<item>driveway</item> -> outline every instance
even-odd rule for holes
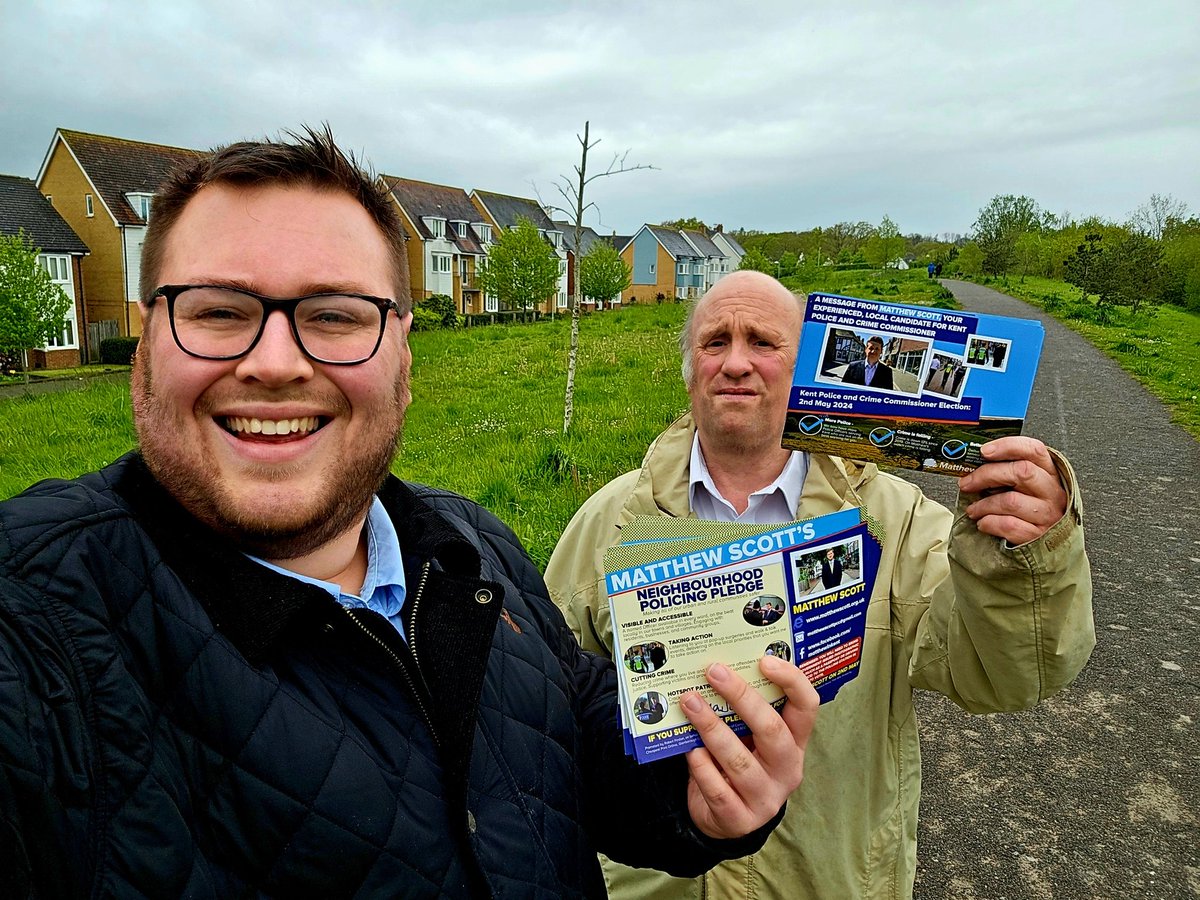
[[[1088,552],[1094,581],[1097,646],[1086,669],[1069,689],[1032,710],[1010,715],[968,716],[939,695],[919,694],[925,779],[919,833],[920,862],[916,896],[922,900],[1200,898],[1200,444],[1171,422],[1165,407],[1088,342],[1029,305],[985,287],[949,280],[944,282],[967,310],[1039,319],[1046,327],[1046,342],[1025,431],[1064,451],[1074,464],[1084,492]],[[948,503],[953,500],[953,479],[915,475],[927,492]]]

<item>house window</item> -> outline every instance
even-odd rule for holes
[[[559,291],[557,297],[557,304],[559,308],[565,308],[567,305],[567,296],[565,292]]]
[[[563,236],[561,232],[557,231],[551,231],[547,233],[550,238],[553,245],[556,249],[561,249]]]
[[[424,221],[433,238],[438,239],[444,238],[445,234],[445,220],[440,218],[430,217],[426,217]]]
[[[153,196],[151,193],[139,192],[128,192],[125,196],[130,205],[144,222],[149,222],[151,206]]]
[[[483,223],[475,223],[474,227],[481,241],[482,242],[487,243],[492,240],[491,229],[490,225]]]
[[[498,301],[496,297],[490,295],[486,295],[484,308],[486,312],[497,312],[499,308]]]
[[[436,273],[451,273],[451,254],[432,253],[432,270]]]
[[[71,273],[70,258],[65,255],[52,255],[40,254],[38,260],[53,282],[59,286],[71,301],[71,305],[64,317],[62,332],[52,336],[45,349],[55,349],[74,348],[78,346],[75,330],[76,322],[76,314]]]
[[[688,267],[686,263],[680,262],[677,267],[677,274],[682,275],[686,275],[688,271]]]
[[[86,214],[89,218],[94,216],[94,210],[93,197],[90,193],[85,195],[85,204]]]

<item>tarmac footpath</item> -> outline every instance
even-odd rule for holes
[[[1072,686],[1031,710],[1013,714],[970,717],[940,695],[918,692],[924,775],[915,896],[921,900],[1180,900],[1200,897],[1200,443],[1170,421],[1166,408],[1091,344],[1034,307],[986,287],[946,279],[945,283],[966,310],[1042,320],[1047,337],[1024,431],[1067,453],[1082,484],[1088,554],[1092,566],[1097,645],[1088,665]],[[954,501],[954,479],[912,475],[930,495],[948,504]]]

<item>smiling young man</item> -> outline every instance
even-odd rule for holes
[[[398,481],[388,473],[409,399],[409,290],[402,230],[389,201],[324,132],[308,132],[289,141],[234,144],[171,176],[156,198],[143,256],[143,332],[131,382],[139,451],[76,481],[45,482],[0,506],[0,851],[2,896],[293,896],[600,897],[605,893],[595,852],[688,875],[760,847],[800,777],[817,697],[795,668],[767,660],[761,668],[790,698],[778,714],[728,669],[713,666],[708,678],[752,726],[755,742],[743,744],[694,693],[680,699],[706,743],[684,758],[638,767],[623,752],[612,663],[580,650],[516,537],[489,513],[459,496]],[[630,797],[654,812],[631,823],[625,813]]]
[[[801,301],[771,276],[749,271],[726,275],[692,307],[680,337],[683,374],[692,408],[651,443],[641,468],[617,477],[585,502],[561,536],[546,571],[546,584],[585,649],[610,653],[612,634],[604,585],[603,551],[620,541],[621,527],[635,516],[658,515],[769,525],[860,506],[884,530],[883,555],[868,610],[860,673],[821,709],[807,752],[805,781],[793,795],[782,823],[759,852],[723,864],[696,878],[677,878],[604,860],[605,875],[613,900],[677,900],[902,898],[911,896],[916,868],[916,827],[920,790],[920,749],[912,697],[915,688],[939,691],[970,712],[994,712],[1029,707],[1067,685],[1087,661],[1094,640],[1089,569],[1084,551],[1079,490],[1066,460],[1030,437],[1007,438],[985,445],[986,464],[962,479],[958,516],[924,497],[916,487],[869,464],[780,448],[801,322]],[[868,357],[878,360],[883,345],[868,343]]]

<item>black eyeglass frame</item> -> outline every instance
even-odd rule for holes
[[[294,298],[271,298],[240,288],[217,284],[162,285],[155,289],[149,300],[150,305],[160,296],[167,300],[168,316],[174,341],[182,352],[195,358],[216,361],[230,361],[243,358],[253,350],[261,338],[269,315],[276,310],[284,312],[297,345],[306,357],[319,364],[347,366],[359,365],[372,359],[379,349],[386,326],[388,310],[400,315],[399,307],[395,300],[352,292],[321,292]],[[254,298],[261,303],[263,311],[258,330],[246,349],[238,354],[219,356],[198,353],[184,346],[176,329],[174,306],[178,296],[188,290],[204,288],[227,291]],[[371,302],[380,310],[380,326],[376,340],[369,354],[357,360],[344,361],[323,359],[308,350],[300,334],[295,318],[295,312],[299,304],[307,300],[333,296],[351,297]]]

